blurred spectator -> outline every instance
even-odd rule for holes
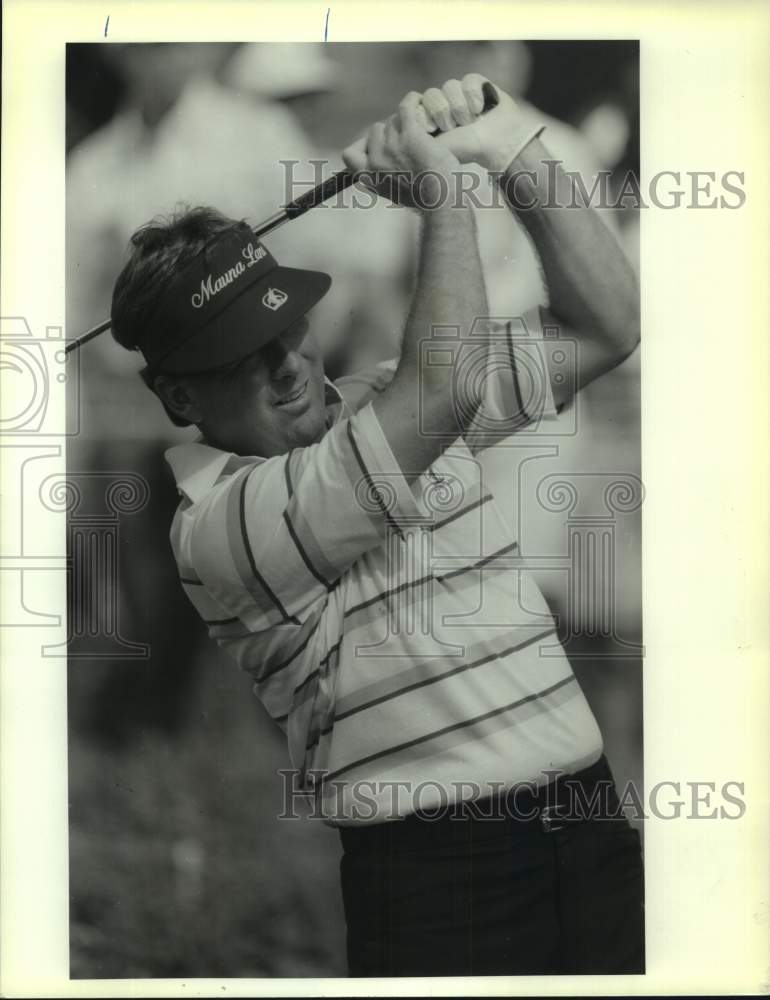
[[[638,126],[638,94],[624,73],[624,87],[591,96],[576,116],[577,125],[605,170],[612,171],[609,183],[609,201],[618,205],[613,214],[620,231],[621,244],[637,275],[639,274],[639,209],[627,195],[635,189],[625,187],[628,171],[638,175],[638,151],[636,147]]]
[[[294,113],[308,130],[319,105],[319,98],[341,85],[342,81],[339,66],[325,54],[325,46],[312,43],[246,43],[240,47],[231,58],[225,72],[225,80],[237,90],[265,100],[281,100],[288,104],[292,101]],[[304,105],[308,113],[301,110]]]
[[[630,134],[630,124],[624,110],[620,104],[609,99],[593,106],[583,117],[580,123],[580,130],[604,169],[612,169],[620,162],[628,143]]]

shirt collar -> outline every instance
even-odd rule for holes
[[[350,410],[346,401],[337,387],[331,380],[325,377],[325,401],[327,412],[327,428],[345,417],[350,415]]]
[[[202,436],[194,441],[172,447],[165,452],[165,457],[172,470],[178,490],[194,503],[206,496],[230,462],[237,468],[266,460],[259,456],[244,457],[207,445]],[[349,414],[348,406],[336,386],[329,379],[325,379],[325,400],[327,408],[327,429]]]
[[[194,503],[205,496],[213,486],[232,455],[228,453],[205,444],[202,437],[195,441],[175,446],[165,452],[165,457],[171,468],[179,491]]]

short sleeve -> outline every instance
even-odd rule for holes
[[[479,337],[479,349],[474,354],[474,377],[481,394],[481,402],[463,437],[471,450],[478,451],[516,433],[551,433],[558,418],[553,396],[549,358],[542,325],[540,309],[536,307],[519,317],[503,321],[491,320],[483,331],[473,334]],[[480,363],[477,357],[483,350],[484,356]]]
[[[366,552],[384,542],[390,532],[401,533],[401,523],[419,516],[419,507],[397,463],[371,404],[367,404],[360,412],[335,424],[317,444],[243,467],[200,502],[191,531],[190,560],[212,597],[253,631],[286,623],[301,624],[333,590],[342,574]]]

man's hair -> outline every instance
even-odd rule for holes
[[[117,343],[129,350],[138,350],[152,316],[175,275],[205,248],[225,234],[243,225],[243,221],[232,220],[213,208],[181,206],[170,215],[157,217],[137,230],[130,239],[130,257],[118,277],[113,290],[111,313],[112,334]],[[189,422],[172,412],[163,404],[169,417],[177,426],[189,426]],[[141,374],[150,389],[156,373],[146,369]]]

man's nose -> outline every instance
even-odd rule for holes
[[[282,350],[277,358],[273,372],[273,377],[277,380],[291,376],[294,377],[300,373],[302,368],[302,359],[300,354],[295,350]]]

